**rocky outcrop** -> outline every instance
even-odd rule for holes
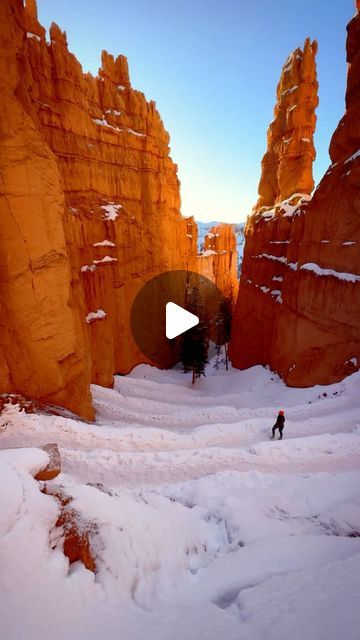
[[[257,364],[269,365],[281,375],[288,385],[299,386],[332,383],[357,370],[360,364],[360,172],[360,15],[358,11],[348,26],[347,55],[349,66],[346,99],[346,111],[331,141],[330,149],[332,164],[312,196],[298,204],[290,199],[270,210],[254,213],[247,222],[245,250],[237,304],[234,319],[231,355],[234,366],[243,368]]]
[[[222,291],[225,296],[235,302],[238,290],[237,267],[237,252],[235,231],[233,225],[223,223],[215,226],[205,235],[203,251],[199,254],[199,261],[197,271],[201,273],[217,284],[218,288]]]
[[[59,475],[61,471],[61,459],[60,454],[57,443],[50,443],[41,447],[39,447],[49,455],[49,461],[46,467],[36,474],[35,479],[41,481],[48,481],[53,479]]]
[[[61,485],[44,485],[42,492],[53,497],[58,503],[60,514],[50,535],[50,544],[53,549],[61,545],[63,553],[68,559],[70,565],[76,562],[80,562],[91,572],[96,573],[97,567],[95,550],[94,549],[99,531],[98,526],[95,522],[85,519],[72,505],[73,499]]]
[[[104,51],[98,77],[83,73],[80,63],[68,49],[66,34],[53,23],[50,29],[50,43],[45,40],[45,30],[37,21],[36,0],[2,0],[0,7],[0,79],[1,103],[0,136],[0,211],[3,223],[0,229],[0,392],[16,392],[70,409],[87,418],[93,418],[89,382],[111,386],[114,372],[126,373],[144,359],[130,333],[130,309],[139,288],[152,277],[166,270],[206,268],[214,279],[218,271],[198,259],[196,224],[180,215],[180,195],[177,168],[169,156],[169,137],[153,102],[146,101],[144,95],[131,87],[125,56],[114,57]],[[221,288],[230,289],[226,276],[221,276]]]
[[[6,413],[9,408],[14,407],[15,411],[21,410],[28,414],[38,413],[37,414],[61,416],[62,417],[74,419],[89,424],[89,421],[63,407],[47,404],[39,400],[32,398],[27,398],[19,394],[9,394],[5,393],[0,395],[0,420],[3,413]]]
[[[254,210],[263,212],[266,207],[270,207],[297,194],[310,194],[314,187],[312,171],[312,165],[315,158],[315,151],[313,137],[316,124],[315,110],[318,104],[318,87],[315,61],[317,50],[317,42],[306,39],[303,49],[297,48],[285,62],[277,89],[277,101],[274,111],[274,119],[270,125],[267,134],[267,150],[262,160],[262,171],[259,187],[259,198]]]

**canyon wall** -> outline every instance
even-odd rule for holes
[[[171,269],[201,270],[226,292],[237,286],[232,267],[233,242],[231,230],[225,226],[219,232],[221,277],[215,255],[197,257],[197,228],[192,218],[184,219],[180,213],[180,192],[176,166],[169,156],[169,138],[155,105],[131,87],[125,56],[114,57],[103,50],[102,64],[97,77],[83,72],[80,64],[68,48],[66,34],[52,23],[49,42],[38,20],[35,0],[2,0],[0,7],[0,84],[1,98],[0,139],[0,210],[3,223],[0,228],[0,392],[15,392],[64,406],[86,417],[93,417],[89,387],[91,382],[109,386],[114,372],[126,373],[144,359],[131,335],[129,318],[132,302],[141,286],[155,275]]]
[[[289,386],[303,386],[332,383],[357,370],[360,365],[360,90],[360,18],[358,1],[356,14],[348,26],[347,48],[348,76],[346,98],[346,112],[333,136],[330,146],[331,165],[315,191],[312,198],[308,195],[291,197],[285,192],[286,200],[270,209],[257,207],[247,221],[245,250],[237,304],[234,318],[231,356],[234,365],[242,369],[257,364],[268,365],[280,374]]]

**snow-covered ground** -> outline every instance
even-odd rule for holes
[[[5,640],[82,639],[161,640],[331,640],[359,638],[360,534],[360,371],[337,385],[307,389],[289,389],[270,371],[258,367],[242,372],[234,370],[218,372],[209,365],[207,377],[192,388],[189,377],[177,371],[163,372],[141,364],[127,377],[116,377],[114,390],[92,387],[97,416],[96,426],[61,417],[25,415],[12,406],[0,416],[0,547],[0,636]],[[48,540],[59,512],[55,499],[39,492],[39,484],[30,476],[43,466],[47,454],[36,447],[49,442],[58,442],[62,459],[62,474],[48,484],[61,484],[74,498],[74,506],[86,520],[96,523],[98,532],[94,544],[99,566],[96,576],[77,563],[69,567],[60,545],[52,550]],[[280,408],[285,409],[286,421],[283,441],[269,441],[271,427]],[[8,451],[18,446],[32,448],[27,451]]]

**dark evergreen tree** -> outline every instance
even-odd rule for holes
[[[232,310],[232,302],[231,298],[225,298],[222,302],[218,313],[215,320],[216,330],[216,351],[217,357],[215,365],[217,369],[220,367],[221,361],[220,362],[222,347],[224,346],[225,357],[224,360],[227,371],[228,369],[228,347],[230,340],[231,332]]]
[[[182,337],[181,350],[181,360],[184,368],[184,372],[192,371],[192,384],[194,384],[196,379],[205,375],[205,370],[208,363],[208,348],[209,344],[208,329],[208,319],[205,311],[201,304],[200,290],[196,287],[192,287],[188,292],[186,309],[200,318],[199,324],[184,333]]]

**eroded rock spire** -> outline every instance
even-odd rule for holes
[[[259,187],[259,198],[255,207],[256,213],[266,207],[271,207],[297,193],[310,194],[314,187],[312,167],[315,156],[315,151],[313,137],[316,125],[315,109],[318,105],[318,86],[315,60],[318,46],[316,41],[311,42],[307,37],[303,49],[298,48],[289,56],[283,67],[280,80],[277,89],[277,100],[274,112],[274,118],[269,127],[267,134],[267,150],[262,160],[262,171]]]

